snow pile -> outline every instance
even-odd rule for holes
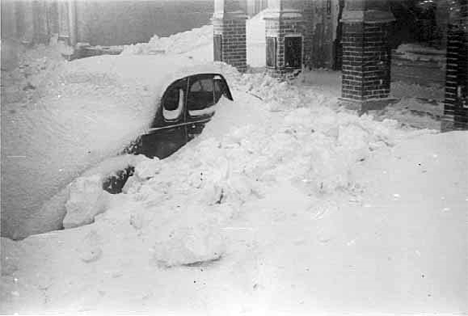
[[[122,55],[136,55],[143,54],[141,55],[156,54],[180,54],[194,51],[195,50],[200,47],[212,44],[213,26],[209,25],[208,25],[188,31],[175,34],[168,37],[160,37],[157,35],[153,36],[148,43],[141,43],[125,46]]]
[[[376,118],[391,119],[398,121],[401,126],[406,126],[414,128],[424,129],[424,128],[436,130],[436,131],[440,130],[441,119],[443,114],[443,103],[431,100],[412,98],[402,98],[400,101],[390,105],[374,114]]]
[[[124,189],[125,195],[118,197],[119,205],[113,206],[111,200],[105,207],[107,211],[96,218],[96,223],[112,221],[119,223],[129,221],[151,248],[153,261],[159,266],[168,267],[199,264],[219,260],[224,252],[224,238],[220,229],[224,223],[240,215],[245,204],[262,198],[268,190],[284,183],[289,183],[308,196],[320,196],[334,194],[338,191],[354,193],[359,186],[352,174],[355,165],[370,158],[373,152],[393,146],[402,139],[429,132],[407,132],[399,130],[395,121],[376,122],[367,116],[360,117],[346,112],[339,113],[321,106],[308,108],[308,103],[297,109],[284,108],[281,112],[271,112],[266,104],[247,94],[237,94],[235,103],[225,100],[217,105],[217,114],[201,136],[187,145],[177,154],[166,160],[144,160],[136,166],[135,175],[130,178]],[[86,187],[81,186],[82,191],[74,196],[81,196],[85,201],[80,202],[71,196],[67,204],[81,205],[85,214],[90,201],[94,210],[102,204],[93,202],[101,197],[102,189],[96,187],[96,192],[87,192]],[[79,178],[72,187],[77,187],[90,178]],[[276,98],[284,103],[280,93]],[[130,204],[120,205],[123,200]]]
[[[106,193],[102,188],[102,179],[97,174],[90,177],[81,177],[74,181],[69,187],[69,197],[66,203],[66,207],[67,213],[64,219],[63,223],[64,229],[72,228],[92,223],[96,215],[103,212],[107,198]]]
[[[179,33],[166,37],[153,36],[148,43],[141,43],[125,46],[122,55],[143,55],[166,54],[186,55],[195,58],[200,61],[204,61],[208,62],[213,60],[213,25],[206,25],[189,31]],[[263,19],[263,12],[261,12],[246,22],[247,58],[247,63],[252,67],[261,67],[265,66],[265,22]]]

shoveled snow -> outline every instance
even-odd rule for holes
[[[201,135],[166,160],[135,159],[136,170],[121,194],[102,197],[103,192],[94,182],[118,164],[129,163],[125,157],[96,166],[63,191],[63,203],[93,212],[94,222],[85,226],[33,236],[17,242],[2,238],[1,311],[7,313],[75,313],[98,314],[129,313],[192,315],[294,315],[360,313],[414,314],[427,313],[463,314],[468,311],[468,286],[464,277],[468,272],[466,213],[468,207],[467,132],[440,133],[429,129],[403,128],[398,121],[357,114],[339,105],[339,76],[336,72],[316,71],[303,74],[295,81],[282,83],[261,74],[241,75],[226,65],[223,70],[229,80],[235,102],[225,100],[217,105],[217,113]]]

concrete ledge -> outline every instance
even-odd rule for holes
[[[400,101],[400,99],[394,98],[377,99],[365,100],[362,101],[345,98],[339,98],[341,104],[348,109],[358,111],[359,115],[361,115],[373,110],[382,110],[388,106],[388,105],[396,103]]]
[[[246,20],[248,19],[248,15],[242,11],[235,11],[231,12],[215,12],[212,17],[211,20]]]
[[[297,19],[295,20],[303,21],[303,15],[301,11],[300,10],[290,9],[286,9],[276,10],[268,9],[264,11],[263,15],[263,19],[266,20],[292,19]]]

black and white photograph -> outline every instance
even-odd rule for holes
[[[182,316],[409,315],[468,315],[468,0],[1,0],[1,169],[0,315],[165,315]]]

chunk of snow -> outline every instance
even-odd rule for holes
[[[76,180],[70,185],[69,192],[70,196],[66,204],[66,215],[63,221],[64,228],[72,228],[88,224],[94,221],[95,216],[105,211],[107,200],[107,193],[102,188],[102,180],[100,176],[96,175],[95,176],[85,177],[81,177]]]
[[[184,265],[199,264],[208,263],[219,259],[225,254],[225,245],[221,229],[218,225],[215,225],[216,221],[210,220],[203,208],[199,206],[195,206],[185,211],[185,218],[179,217],[164,225],[159,227],[153,236],[155,240],[153,247],[153,260],[156,265],[164,267],[170,267]]]

